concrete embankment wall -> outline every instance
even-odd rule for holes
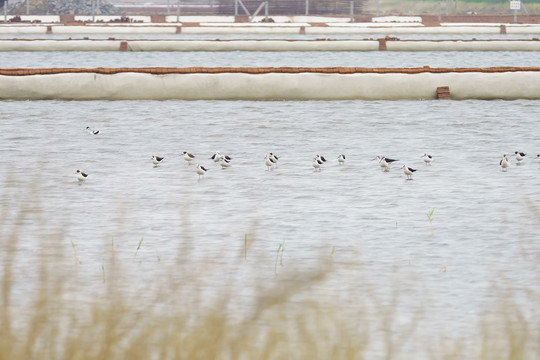
[[[117,39],[101,40],[28,40],[15,39],[11,40],[0,40],[0,51],[157,51],[375,51],[379,50],[396,51],[540,51],[540,41],[536,40],[443,40],[439,41],[423,40],[376,39],[372,40],[256,40],[124,40]]]
[[[540,99],[540,68],[470,68],[438,69],[425,67],[406,69],[379,68],[179,68],[93,69],[0,69],[0,99],[28,100],[49,99],[80,100],[140,100],[144,99],[225,100],[304,100],[383,99],[387,100],[408,99],[436,99],[440,88],[446,88],[452,99]]]

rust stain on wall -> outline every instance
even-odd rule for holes
[[[172,68],[153,67],[151,68],[48,68],[0,69],[0,75],[10,76],[48,75],[52,74],[75,73],[115,74],[122,73],[142,73],[158,75],[171,74],[189,74],[208,73],[212,74],[233,73],[259,74],[280,73],[288,73],[292,74],[307,73],[342,74],[366,74],[370,73],[383,74],[408,74],[431,73],[493,73],[516,72],[540,72],[540,67],[500,67],[478,68],[433,68],[427,66],[419,68],[370,68],[348,67],[313,68],[277,67],[241,67],[237,68],[233,67],[216,67],[212,68],[200,67]]]

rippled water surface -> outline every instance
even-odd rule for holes
[[[36,242],[59,241],[69,251],[76,248],[82,271],[99,275],[104,260],[111,255],[107,244],[114,242],[119,257],[130,261],[136,252],[139,266],[151,274],[159,263],[172,263],[173,254],[188,252],[191,259],[210,262],[230,269],[201,282],[201,287],[218,288],[234,279],[240,284],[271,281],[282,273],[317,270],[323,260],[331,258],[337,271],[330,274],[321,292],[335,294],[345,308],[355,306],[355,300],[370,285],[384,296],[392,291],[385,284],[403,273],[415,273],[415,279],[402,279],[412,309],[421,305],[427,314],[420,327],[428,335],[443,329],[460,334],[473,332],[478,314],[495,298],[490,287],[501,274],[517,287],[539,290],[537,265],[528,266],[524,259],[539,253],[540,218],[532,210],[540,208],[540,163],[534,158],[540,151],[540,101],[291,101],[261,102],[239,101],[36,101],[30,102],[2,101],[0,116],[0,177],[2,206],[16,202],[42,208],[45,224],[28,223],[23,233],[21,275],[25,275],[25,258],[34,259]],[[76,59],[81,66],[135,65],[135,59],[158,66],[192,66],[197,58],[202,66],[227,65],[227,59],[244,59],[243,66],[268,64],[268,54],[239,53],[95,54],[39,54],[17,57],[22,66],[35,66],[43,58],[42,66],[70,66]],[[399,59],[418,65],[438,66],[439,59],[453,57],[452,53],[420,54],[394,53],[376,66],[408,66]],[[332,53],[332,66],[375,66],[379,53]],[[245,272],[238,262],[248,236],[254,242],[249,251],[260,253],[256,269]],[[498,168],[501,155],[522,151],[528,154],[522,165],[513,164],[505,174]],[[279,62],[272,65],[322,66],[325,53],[298,56],[298,63]],[[202,180],[179,154],[189,150],[209,171]],[[222,170],[208,158],[217,150],[233,157],[231,168]],[[382,172],[374,158],[377,154],[399,159],[389,172]],[[263,158],[268,151],[279,155],[279,168],[267,171]],[[322,154],[329,160],[318,173],[310,165],[315,154]],[[464,58],[506,56],[520,58],[518,53],[469,53]],[[540,324],[537,307],[524,306],[531,324]],[[403,163],[418,170],[409,182],[400,168]],[[78,169],[89,173],[88,181],[79,185],[74,172]],[[420,156],[426,152],[435,156],[432,166],[425,166]],[[154,168],[151,155],[165,156],[164,164]],[[98,137],[85,133],[86,125],[103,131]],[[62,240],[43,240],[44,234],[59,232]],[[281,265],[277,263],[276,249],[285,244]],[[348,155],[344,166],[336,163],[339,152]],[[14,215],[5,217],[4,224],[15,223]],[[426,215],[433,210],[432,225]],[[270,54],[286,59],[289,54]]]
[[[536,287],[534,275],[520,267],[522,252],[538,251],[539,219],[533,216],[527,202],[539,206],[540,164],[533,158],[540,150],[538,131],[539,101],[402,101],[248,102],[244,101],[84,102],[39,101],[34,102],[3,102],[0,126],[0,181],[5,184],[4,197],[16,188],[35,187],[47,216],[47,226],[62,228],[67,238],[76,241],[80,255],[97,268],[103,257],[103,238],[117,237],[119,246],[135,247],[139,239],[164,258],[186,245],[180,239],[193,238],[196,257],[224,252],[220,261],[230,262],[228,249],[241,249],[245,234],[255,230],[258,245],[272,254],[281,242],[288,244],[283,266],[301,269],[316,265],[321,255],[335,250],[334,260],[363,262],[376,283],[399,266],[412,267],[419,273],[424,287],[437,296],[433,311],[445,309],[439,320],[465,321],[488,297],[487,288],[496,268],[526,286]],[[528,152],[525,162],[502,173],[498,165],[501,155],[518,150]],[[179,155],[182,151],[194,152],[197,161],[210,169],[200,182],[194,170]],[[233,157],[232,166],[224,171],[208,159],[216,149]],[[388,173],[382,172],[373,157],[380,154],[401,160]],[[267,171],[262,158],[270,151],[280,156],[278,169]],[[273,276],[271,255],[254,276],[264,278]],[[310,160],[319,153],[328,159],[321,172],[314,172]],[[407,181],[400,168],[403,163],[418,169],[412,181]],[[90,174],[82,186],[74,175],[77,168]],[[434,156],[433,166],[425,166],[420,156],[426,152]],[[165,156],[164,164],[156,168],[151,162],[151,155]],[[85,133],[85,126],[103,130],[97,137]],[[349,285],[357,280],[345,274],[338,282]],[[337,154],[346,153],[347,163],[338,166]],[[433,234],[426,213],[434,209]],[[15,186],[10,182],[13,177],[19,181]]]
[[[357,67],[422,67],[427,65],[433,67],[481,67],[512,66],[533,67],[539,65],[537,52],[384,52],[378,51],[362,52],[256,52],[235,51],[231,52],[2,52],[2,68],[74,67],[76,68],[115,67],[193,67],[197,66],[212,67],[330,67],[336,66]]]

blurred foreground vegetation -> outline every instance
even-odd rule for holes
[[[428,15],[471,16],[471,21],[476,16],[496,16],[513,15],[513,10],[510,10],[510,2],[507,0],[448,0],[411,0],[378,0],[379,16],[399,16]],[[521,10],[517,12],[518,17],[528,15],[540,15],[540,0],[533,0],[531,1],[522,1]],[[377,7],[377,0],[367,0],[363,6],[362,15],[375,14]]]
[[[80,255],[75,242],[65,237],[61,229],[50,229],[49,218],[40,207],[39,198],[30,191],[21,199],[6,193],[0,200],[0,211],[2,216],[0,262],[0,359],[240,359],[540,359],[540,330],[537,322],[540,306],[540,295],[536,289],[521,289],[516,285],[510,288],[501,276],[492,285],[493,304],[487,304],[478,324],[478,332],[471,347],[460,333],[445,327],[430,335],[419,328],[428,296],[415,301],[406,319],[398,314],[409,302],[400,283],[404,279],[397,275],[394,282],[376,286],[388,286],[389,298],[383,299],[374,287],[359,282],[359,289],[346,289],[347,298],[330,292],[325,283],[332,273],[349,270],[333,266],[332,255],[321,255],[319,266],[311,271],[291,272],[283,276],[272,275],[268,282],[243,284],[241,273],[260,270],[259,260],[273,259],[276,254],[253,254],[254,238],[246,236],[244,247],[231,268],[211,262],[201,263],[191,255],[188,244],[170,263],[160,256],[153,256],[153,261],[136,261],[144,250],[143,239],[133,243],[133,250],[126,255],[115,249],[114,241],[107,239],[103,241],[108,257],[101,263]],[[44,230],[36,235],[40,241],[29,246],[27,228],[34,227]],[[540,262],[540,253],[524,259],[523,266],[537,267]],[[231,279],[226,283],[208,285],[208,280],[222,279],[217,273]],[[526,297],[533,308],[524,309],[519,297]]]

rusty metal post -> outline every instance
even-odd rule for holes
[[[445,86],[441,87],[437,87],[436,91],[437,95],[437,99],[451,99],[450,91],[449,86]]]

